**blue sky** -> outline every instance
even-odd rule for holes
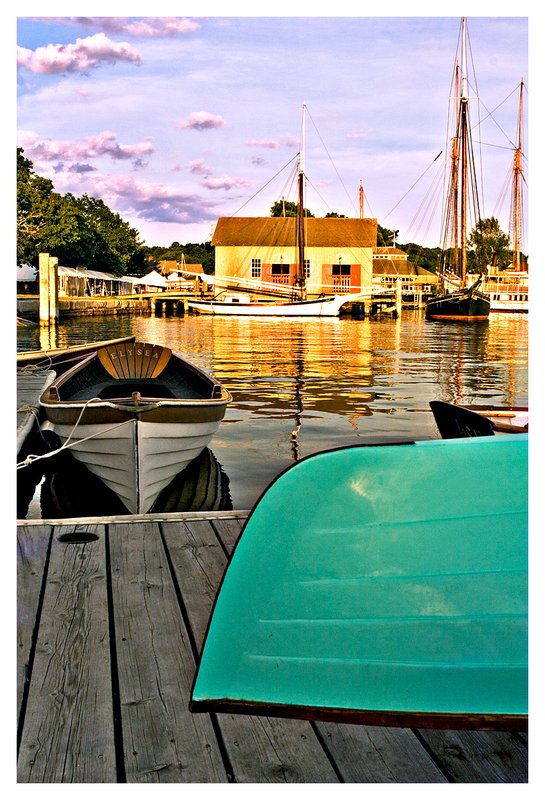
[[[473,2],[469,11],[446,4],[446,16],[434,16],[428,3],[410,4],[414,15],[362,16],[363,4],[340,4],[337,16],[312,16],[306,3],[299,4],[297,17],[288,3],[275,3],[275,16],[248,17],[246,4],[185,3],[180,6],[183,16],[172,17],[173,3],[116,3],[48,4],[48,18],[40,16],[42,4],[22,2],[17,7],[18,70],[17,139],[38,174],[51,178],[57,192],[98,197],[137,229],[146,245],[207,241],[219,215],[268,215],[270,206],[283,195],[292,200],[291,171],[301,143],[301,105],[306,101],[305,170],[308,180],[306,206],[319,217],[330,211],[357,217],[360,180],[365,192],[365,213],[386,227],[399,229],[399,242],[414,241],[431,246],[439,244],[440,208],[440,151],[445,151],[449,90],[462,13],[467,13],[471,50],[481,107],[472,109],[474,126],[480,113],[482,125],[476,138],[483,156],[482,216],[498,216],[503,229],[508,230],[509,196],[501,202],[511,170],[520,79],[527,83],[526,109],[531,95],[528,67],[528,11],[523,4]]]

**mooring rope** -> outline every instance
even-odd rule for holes
[[[57,454],[78,444],[103,435],[121,427],[133,421],[131,419],[125,420],[100,431],[81,438],[73,442],[71,440],[89,403],[95,400],[101,399],[93,396],[86,401],[81,410],[77,420],[65,441],[60,447],[47,453],[39,455],[33,454],[27,455],[25,459],[16,466],[17,470],[29,466],[33,463],[42,459],[49,458]],[[38,421],[36,409],[29,407],[18,409],[31,411]]]

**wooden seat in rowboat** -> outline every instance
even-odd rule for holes
[[[169,348],[154,344],[137,342],[112,345],[98,350],[98,357],[105,370],[114,378],[155,378],[160,375],[170,360],[172,352]]]

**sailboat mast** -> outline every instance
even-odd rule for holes
[[[513,177],[512,220],[512,226],[513,236],[512,240],[513,252],[513,269],[517,271],[521,270],[521,242],[522,220],[522,198],[521,194],[522,188],[522,140],[523,136],[522,129],[522,123],[523,117],[522,113],[523,91],[524,83],[521,81],[520,89],[519,112],[517,134],[517,145],[514,156]]]
[[[305,116],[306,104],[303,103],[302,125],[301,138],[301,149],[299,155],[298,186],[298,202],[297,225],[297,238],[298,260],[297,281],[300,287],[301,299],[305,299],[305,284],[306,280],[304,267],[305,249],[305,234],[304,211],[304,145],[305,123]]]
[[[467,275],[467,211],[468,189],[467,185],[468,165],[468,105],[467,72],[466,33],[466,20],[465,16],[462,20],[462,53],[460,107],[460,156],[461,160],[460,167],[460,244],[460,270],[461,286],[465,286]]]

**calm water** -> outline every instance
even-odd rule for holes
[[[233,508],[249,509],[274,477],[294,461],[320,450],[347,445],[405,439],[438,438],[438,434],[428,403],[432,400],[521,405],[528,403],[528,315],[497,314],[484,323],[427,322],[421,312],[404,311],[398,320],[213,318],[194,316],[164,318],[142,317],[91,317],[68,321],[59,326],[55,341],[44,341],[41,346],[62,347],[84,342],[135,334],[137,338],[171,347],[216,376],[231,392],[234,400],[209,447],[229,479]],[[18,329],[17,340],[19,351],[41,347],[38,328]]]

